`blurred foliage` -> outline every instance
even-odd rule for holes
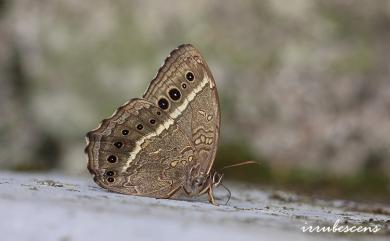
[[[326,171],[310,171],[300,168],[276,168],[269,165],[267,160],[257,157],[245,142],[240,142],[226,144],[221,146],[218,153],[214,169],[219,170],[225,166],[239,163],[245,160],[255,160],[261,165],[255,165],[251,164],[243,166],[229,168],[224,170],[224,179],[245,182],[254,185],[258,184],[262,188],[269,186],[299,193],[328,199],[333,198],[338,198],[351,199],[363,201],[390,202],[390,177],[386,175],[385,170],[380,169],[378,163],[382,155],[373,154],[370,156],[366,166],[356,173],[350,175],[338,176],[333,173]]]
[[[250,149],[250,145],[244,142],[230,143],[226,143],[220,146],[218,150],[217,157],[215,161],[215,169],[219,170],[226,166],[237,164],[246,161],[255,161],[259,163],[259,166],[254,164],[250,164],[238,167],[234,167],[226,169],[223,171],[225,174],[227,179],[233,179],[240,180],[248,182],[252,182],[261,181],[261,182],[270,181],[271,176],[270,169],[269,165],[260,158]]]

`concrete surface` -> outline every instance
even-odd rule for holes
[[[227,183],[232,192],[232,198],[228,205],[223,205],[226,192],[222,189],[216,193],[220,206],[211,206],[205,199],[189,200],[160,200],[152,198],[129,196],[108,192],[95,185],[91,178],[68,177],[57,174],[27,174],[0,172],[0,212],[2,216],[0,223],[1,240],[28,240],[35,241],[55,240],[62,241],[85,240],[182,240],[190,241],[209,240],[356,240],[390,240],[390,206],[367,205],[346,201],[327,201],[298,196],[290,193],[274,191],[264,191],[254,187],[231,183]],[[313,225],[332,226],[337,219],[341,219],[343,225],[371,227],[377,224],[381,231],[375,233],[309,233],[300,231],[303,225]]]

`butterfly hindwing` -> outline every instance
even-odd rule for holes
[[[174,121],[158,107],[147,101],[140,99],[134,99],[120,108],[112,117],[103,121],[100,127],[87,134],[88,144],[86,150],[89,160],[88,167],[91,173],[95,175],[95,181],[101,186],[113,191],[128,194],[159,197],[163,197],[181,185],[184,178],[186,163],[193,155],[190,140],[174,125]]]

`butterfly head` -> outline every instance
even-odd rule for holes
[[[200,176],[195,176],[192,180],[190,184],[190,191],[192,196],[196,196],[200,195],[205,188],[207,188],[207,177],[203,175],[198,175]]]
[[[185,192],[190,196],[199,196],[202,191],[203,190],[204,190],[207,185],[208,176],[200,170],[200,166],[199,163],[190,168],[187,177],[185,181],[184,188]]]
[[[221,179],[222,181],[223,174],[215,171],[213,171],[209,173],[205,173],[201,172],[198,165],[193,167],[192,167],[187,178],[184,188],[187,194],[191,196],[197,196],[201,195],[206,192],[212,187],[216,187],[221,184]]]

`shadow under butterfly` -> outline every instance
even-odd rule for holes
[[[162,198],[178,198],[183,195],[194,197],[208,193],[209,202],[216,205],[212,189],[221,184],[223,174],[212,169],[216,154],[218,143],[220,127],[220,110],[218,96],[215,81],[209,68],[197,49],[189,44],[184,44],[172,51],[150,84],[142,98],[135,98],[130,100],[116,110],[110,118],[104,119],[97,128],[86,134],[87,145],[85,149],[88,159],[88,169],[98,185],[111,191],[126,194]],[[256,163],[249,161],[241,164]]]

